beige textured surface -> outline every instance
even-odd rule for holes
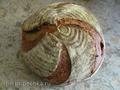
[[[0,90],[120,90],[120,38],[119,40],[120,34],[120,30],[119,32],[120,24],[120,1],[118,0],[91,0],[87,2],[83,0],[0,0]],[[39,80],[39,77],[38,77],[32,73],[31,72],[23,63],[23,62],[19,57],[19,52],[20,44],[21,36],[20,38],[21,32],[21,24],[23,21],[40,7],[53,2],[57,2],[58,1],[68,1],[85,6],[85,7],[89,8],[98,19],[104,31],[104,34],[106,42],[106,54],[105,59],[102,66],[96,75],[87,81],[74,83],[68,86],[62,87],[57,87],[51,86],[53,87],[45,86],[43,87],[41,83],[40,86],[35,87],[35,85],[28,85],[22,84],[22,85],[18,87],[18,83],[15,88],[12,82],[15,81],[24,82],[26,81],[31,82]],[[12,85],[7,85],[6,88],[2,86],[5,82],[6,81],[11,81]]]

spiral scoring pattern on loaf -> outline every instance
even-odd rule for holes
[[[93,33],[93,37],[90,32],[92,32],[96,34],[101,36],[101,30],[99,25],[97,21],[93,15],[87,10],[83,7],[77,5],[65,3],[54,3],[44,8],[39,10],[33,15],[28,18],[23,24],[23,29],[25,32],[29,32],[33,30],[34,27],[38,27],[41,25],[48,25],[48,24],[57,26],[55,31],[51,33],[47,32],[45,32],[45,34],[33,48],[27,52],[26,51],[23,55],[25,60],[28,64],[30,68],[40,76],[43,77],[47,77],[53,73],[56,69],[60,61],[59,62],[58,56],[60,52],[60,47],[57,46],[58,43],[60,43],[65,46],[68,52],[71,62],[71,73],[69,79],[69,80],[73,80],[79,78],[80,81],[81,80],[90,76],[98,69],[96,68],[95,70],[94,68],[96,60],[97,47],[95,45],[96,42]],[[72,21],[81,21],[85,22],[86,26],[82,26],[72,23]],[[63,24],[58,22],[62,19],[64,23],[66,19],[71,20],[68,24]],[[34,38],[35,34],[41,31],[41,29],[36,32],[32,33],[28,33],[29,38],[30,37],[33,35]],[[92,27],[87,29],[94,29],[94,32],[89,30],[85,30],[87,26],[88,26]],[[97,63],[100,64],[101,62]],[[97,49],[100,50],[100,49],[101,48]]]

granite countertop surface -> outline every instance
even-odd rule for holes
[[[120,90],[120,0],[0,0],[0,90]],[[66,1],[78,4],[83,6],[89,9],[97,18],[103,30],[104,37],[106,42],[106,53],[104,61],[101,67],[94,77],[93,75],[91,79],[81,82],[77,82],[77,83],[66,86],[59,87],[53,86],[31,86],[27,85],[21,86],[13,85],[12,80],[13,81],[24,81],[26,82],[33,81],[40,79],[35,75],[24,65],[22,60],[20,59],[19,55],[21,40],[21,25],[24,20],[38,9],[49,3],[57,2],[59,1]],[[12,83],[11,85],[8,84]]]

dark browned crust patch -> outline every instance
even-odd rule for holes
[[[60,57],[59,58],[58,57],[59,61],[58,65],[56,69],[51,75],[47,77],[48,81],[52,84],[56,84],[56,85],[60,84],[64,82],[69,78],[71,71],[71,63],[70,56],[69,56],[67,48],[63,45],[62,44],[62,48],[60,49],[62,49],[60,53]]]
[[[57,29],[56,25],[49,24],[45,25],[47,24],[43,25],[45,24],[41,25],[35,29],[37,29],[37,31],[35,30],[31,31],[33,32],[29,31],[26,31],[28,32],[24,31],[24,28],[22,31],[22,51],[25,52],[29,51],[30,50],[35,46],[37,45],[37,44],[42,38],[46,33],[46,32],[51,33],[56,31]],[[32,35],[32,39],[31,37]]]

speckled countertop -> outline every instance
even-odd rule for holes
[[[120,29],[120,0],[0,0],[0,90],[120,90]],[[23,86],[6,85],[6,81],[26,81],[26,82],[39,80],[38,79],[40,78],[35,75],[26,67],[21,59],[19,59],[19,53],[21,37],[21,23],[29,16],[39,8],[47,4],[54,2],[58,2],[59,1],[67,1],[75,3],[83,6],[88,8],[97,18],[102,28],[106,43],[106,53],[104,62],[100,69],[96,74],[95,76],[88,80],[83,82],[72,84],[68,86],[61,87],[49,86],[33,86],[25,85]]]

